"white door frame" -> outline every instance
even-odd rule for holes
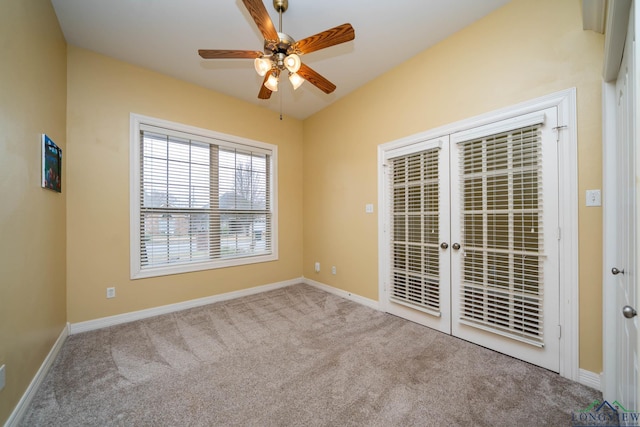
[[[560,283],[560,325],[561,330],[560,347],[560,376],[598,388],[590,378],[584,378],[579,368],[578,230],[578,194],[576,88],[572,88],[526,102],[440,127],[378,146],[378,209],[379,291],[380,309],[387,311],[390,272],[389,267],[389,240],[388,233],[389,215],[385,192],[387,185],[385,180],[384,165],[387,151],[417,144],[421,142],[537,111],[554,106],[558,108],[558,121],[559,205],[560,215],[559,219]]]
[[[602,194],[603,212],[603,277],[602,281],[603,293],[603,356],[602,389],[604,399],[614,401],[616,383],[615,379],[616,365],[616,338],[615,334],[616,326],[615,313],[617,304],[615,296],[611,291],[609,296],[607,290],[615,289],[614,279],[608,270],[607,266],[615,264],[615,243],[613,237],[616,233],[616,213],[614,196],[616,189],[616,179],[615,174],[609,174],[608,171],[615,171],[616,162],[615,145],[607,142],[615,139],[616,118],[615,111],[616,100],[615,81],[612,83],[603,81],[603,190]]]

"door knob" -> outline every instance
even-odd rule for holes
[[[624,317],[629,319],[634,317],[637,315],[637,311],[632,307],[628,305],[627,305],[623,307],[622,312],[624,316]]]
[[[619,268],[613,267],[611,270],[611,271],[613,275],[624,274],[624,269],[622,270],[617,269]]]
[[[449,245],[447,244],[449,243],[443,242],[440,245],[440,247],[443,249],[447,249]]]
[[[455,250],[459,250],[461,246],[460,245],[459,243],[454,243],[452,246],[453,249]]]

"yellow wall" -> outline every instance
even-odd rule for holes
[[[579,0],[516,0],[375,80],[304,122],[289,118],[281,122],[275,113],[177,80],[74,47],[66,47],[49,0],[0,0],[0,36],[3,59],[0,63],[0,171],[0,237],[0,364],[7,365],[7,386],[0,394],[0,425],[8,417],[67,321],[74,323],[305,276],[367,298],[378,299],[377,214],[365,215],[364,204],[377,202],[377,145],[570,87],[578,88],[580,291],[580,367],[595,373],[601,372],[601,208],[584,208],[584,189],[601,188],[601,77],[603,35],[582,31]],[[129,280],[129,114],[133,112],[275,144],[279,147],[279,197],[280,261],[134,281]],[[39,133],[47,132],[64,150],[63,194],[40,189],[40,156]],[[116,286],[117,298],[106,300],[105,291],[108,286]],[[323,265],[319,275],[312,270],[315,260]],[[337,275],[330,275],[331,265],[337,266]]]
[[[47,133],[66,152],[66,46],[50,1],[46,0],[0,0],[0,172],[0,365],[6,364],[6,386],[0,393],[0,426],[5,423],[64,327],[66,320],[65,257],[65,201],[67,192],[63,170],[63,194],[41,188],[41,156],[40,133]]]
[[[301,277],[302,273],[302,122],[288,117],[281,121],[274,112],[159,74],[75,47],[68,46],[68,123],[67,140],[68,208],[67,225],[68,321],[72,323],[159,306]],[[129,120],[132,112],[278,145],[279,261],[147,279],[130,280],[129,245]],[[106,299],[106,287],[116,286],[116,299]]]
[[[601,75],[604,36],[582,30],[580,2],[576,0],[516,0],[392,70],[304,122],[304,276],[371,299],[378,299],[377,215],[365,215],[365,203],[377,203],[377,145],[571,87],[576,87],[578,103],[579,213],[580,367],[597,374],[602,370],[601,259],[602,216],[600,208],[585,208],[584,190],[601,188]],[[321,261],[321,273],[314,273],[314,261]],[[337,275],[331,275],[330,266],[337,266]]]

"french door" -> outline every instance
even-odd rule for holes
[[[389,184],[388,192],[391,210],[390,221],[390,270],[387,311],[413,321],[447,333],[451,332],[450,317],[450,254],[447,250],[450,233],[449,198],[449,136],[423,142],[404,150],[394,152],[387,163],[388,180]]]
[[[388,272],[384,288],[383,307],[388,312],[552,370],[559,372],[558,172],[557,149],[557,107],[543,110],[385,152],[387,226]]]

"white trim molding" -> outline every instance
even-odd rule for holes
[[[603,34],[605,29],[606,7],[606,0],[582,0],[582,10],[583,30],[591,30]]]
[[[81,333],[140,320],[160,315],[167,314],[183,310],[202,306],[218,302],[230,300],[286,287],[302,283],[349,300],[376,310],[380,310],[379,302],[356,294],[333,287],[304,277],[300,277],[276,283],[259,286],[237,291],[162,306],[111,316],[80,322],[69,324],[69,335]]]
[[[560,322],[561,330],[560,353],[560,375],[578,382],[579,376],[579,277],[578,210],[579,204],[578,175],[577,105],[576,88],[564,92],[558,100],[558,153],[559,175],[558,179],[559,193],[559,234],[560,272],[559,276],[560,284]]]
[[[177,303],[112,316],[81,322],[69,324],[69,334],[72,335],[144,319],[160,315],[166,314],[219,302],[243,297],[273,290],[301,283],[303,283],[303,278],[297,278],[284,281],[250,288]]]
[[[578,381],[579,383],[597,390],[600,391],[602,390],[601,379],[601,375],[583,369],[579,369],[579,377]]]
[[[602,81],[603,114],[602,126],[603,136],[602,152],[603,160],[603,198],[602,202],[603,246],[602,297],[603,314],[602,318],[603,324],[602,328],[603,356],[602,390],[604,399],[614,401],[616,397],[616,372],[617,368],[616,343],[616,314],[617,308],[616,293],[609,290],[615,289],[615,280],[608,270],[608,266],[616,265],[616,250],[614,237],[616,233],[616,178],[615,174],[616,166],[616,115],[617,101],[615,81],[611,82]]]
[[[324,291],[338,296],[352,301],[367,307],[380,311],[380,306],[379,302],[347,291],[342,290],[308,278],[303,278],[303,283]]]
[[[19,424],[27,409],[48,373],[67,338],[69,335],[69,325],[68,322],[61,332],[59,336],[27,388],[22,397],[5,423],[5,427],[11,427],[16,426]]]
[[[615,81],[617,78],[622,58],[627,32],[631,6],[631,0],[617,0],[608,2],[606,16],[606,25],[603,69],[603,78],[605,82]]]

